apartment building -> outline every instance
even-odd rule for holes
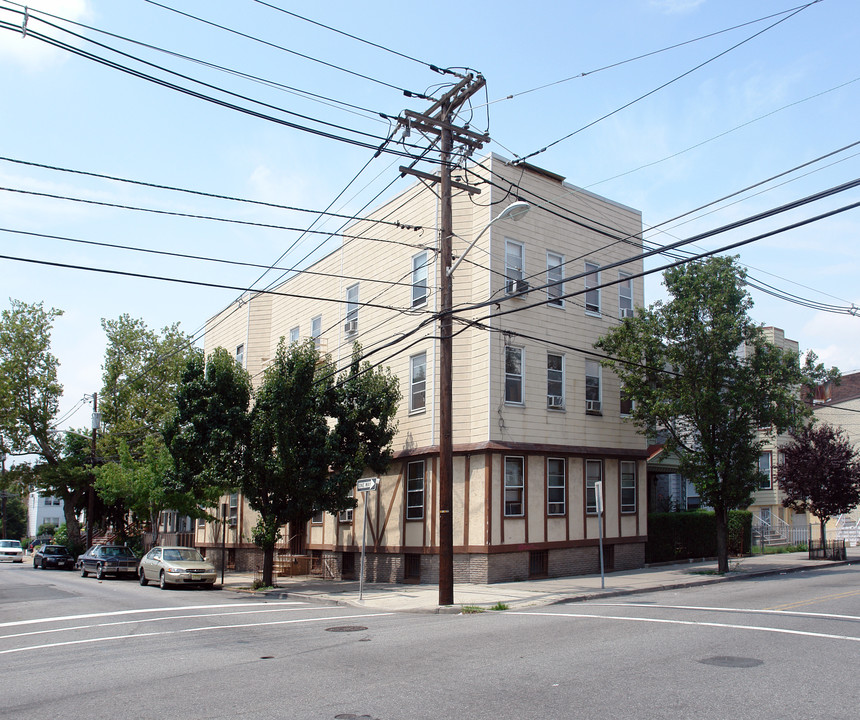
[[[642,261],[635,259],[641,251],[641,213],[569,184],[561,175],[491,155],[463,170],[460,182],[481,189],[478,194],[456,189],[453,204],[455,261],[477,239],[453,273],[454,338],[453,343],[454,581],[488,582],[599,572],[598,523],[602,522],[606,568],[631,568],[643,564],[647,514],[646,442],[624,418],[627,407],[614,374],[602,368],[592,343],[643,301]],[[393,463],[376,491],[356,494],[357,509],[336,515],[319,513],[305,528],[284,528],[285,552],[311,556],[317,566],[335,577],[352,577],[357,569],[367,501],[367,580],[431,582],[438,581],[439,513],[439,393],[438,292],[440,273],[437,196],[429,184],[416,184],[344,231],[339,249],[282,283],[273,294],[247,296],[213,316],[206,325],[205,352],[225,346],[257,381],[282,337],[289,343],[310,338],[343,368],[355,340],[398,375],[402,395]],[[256,518],[238,495],[223,498],[230,518],[224,524],[200,523],[194,541],[204,549],[227,546],[228,566],[256,570],[262,556],[249,540]],[[531,203],[531,211],[518,221],[503,219],[487,227],[507,205],[519,199]],[[599,519],[596,489],[602,485],[605,513]]]

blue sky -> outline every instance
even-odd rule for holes
[[[511,159],[548,147],[530,160],[578,185],[641,210],[649,238],[663,243],[694,235],[860,177],[859,145],[668,225],[662,223],[858,141],[860,6],[851,0],[824,0],[810,5],[770,0],[660,0],[485,2],[408,5],[398,2],[205,2],[201,0],[38,0],[28,5],[111,34],[78,27],[73,31],[149,61],[286,110],[381,138],[391,127],[377,112],[395,117],[405,109],[424,110],[428,101],[404,96],[401,89],[430,94],[451,80],[426,66],[473,68],[487,78],[487,92],[473,99],[471,126],[494,138],[488,149]],[[25,36],[0,26],[3,98],[0,102],[0,156],[31,164],[0,162],[0,239],[2,255],[248,287],[260,271],[21,235],[20,231],[265,264],[273,263],[299,236],[287,230],[151,214],[14,192],[20,190],[288,227],[307,227],[313,215],[186,195],[33,167],[42,164],[311,209],[328,207],[374,153],[201,101],[45,44],[33,33],[42,33],[140,69],[144,66],[42,24],[34,11]],[[0,260],[0,308],[12,297],[65,310],[54,329],[54,350],[60,360],[65,412],[100,386],[104,339],[99,320],[127,313],[158,329],[176,321],[193,333],[238,292]],[[857,289],[860,215],[856,209],[738,250],[756,280],[805,299],[844,308],[860,302]],[[813,309],[753,290],[755,321],[775,326],[845,372],[860,369],[860,318]],[[398,176],[399,157],[384,155],[373,160],[333,207],[354,214]],[[697,245],[708,250],[859,201],[856,189]],[[314,235],[303,237],[281,264],[290,265],[333,249],[337,241]],[[254,76],[254,81],[129,43],[122,37]],[[409,56],[405,58],[278,11],[270,4]],[[0,0],[0,22],[22,25],[23,4]],[[645,286],[647,303],[662,297],[659,279],[652,275]],[[310,100],[282,86],[310,91],[331,100]],[[301,124],[311,123],[269,108],[263,112]],[[87,425],[85,408],[63,426]],[[183,16],[168,7],[231,29],[244,36]],[[331,219],[314,227],[335,231]],[[388,194],[410,184],[399,179]]]

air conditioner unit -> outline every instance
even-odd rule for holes
[[[508,280],[506,284],[506,290],[507,294],[512,295],[528,292],[530,287],[528,282],[524,280]]]
[[[601,402],[598,400],[586,400],[586,412],[600,412],[601,408]]]
[[[635,316],[635,312],[633,308],[622,308],[620,311],[620,316],[623,320],[623,318],[632,318]]]
[[[353,334],[357,332],[358,324],[358,319],[350,319],[345,323],[344,328],[344,332],[349,335],[349,334]]]
[[[547,406],[550,408],[563,408],[563,396],[549,395],[547,398]]]
[[[228,525],[231,526],[236,526],[237,524],[237,517],[233,516],[232,516],[228,518]]]

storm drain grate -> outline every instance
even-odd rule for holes
[[[350,625],[344,626],[336,626],[325,628],[325,631],[332,632],[355,632],[364,631],[368,629],[368,628],[364,626]]]

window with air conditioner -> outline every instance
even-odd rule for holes
[[[359,295],[359,284],[357,283],[346,288],[346,314],[345,318],[344,331],[348,336],[356,333],[358,329]]]
[[[547,270],[546,277],[548,305],[558,307],[564,307],[564,289],[563,276],[564,256],[553,252],[547,252]]]
[[[593,414],[600,414],[602,409],[601,404],[601,368],[598,361],[587,359],[585,361],[585,388],[586,412]]]
[[[600,278],[599,267],[596,263],[585,262],[585,309],[588,314],[600,314],[600,288],[599,290]]]
[[[523,244],[513,240],[506,239],[505,244],[505,263],[506,293],[513,294],[525,291],[528,287],[528,283],[524,279],[524,248]]]
[[[564,409],[564,356],[559,354],[547,353],[547,407],[551,409]]]
[[[618,284],[619,302],[619,318],[634,317],[633,300],[633,280],[630,274],[625,272],[619,272],[619,279],[622,281]]]

